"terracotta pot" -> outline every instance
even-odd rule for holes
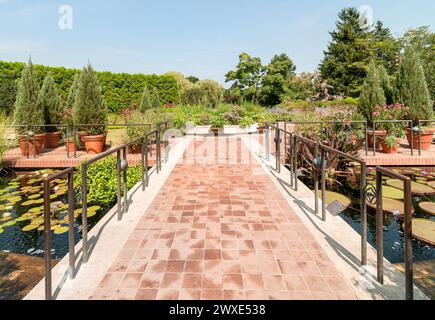
[[[389,147],[383,139],[380,143],[381,144],[382,152],[388,154],[394,154],[398,152],[399,145],[397,142],[393,147]]]
[[[142,144],[137,144],[133,145],[130,145],[129,148],[129,152],[133,154],[140,154],[142,151]]]
[[[105,144],[105,139],[106,139],[105,135],[101,134],[99,135],[91,135],[83,136],[83,139],[86,151],[89,154],[97,154],[103,152]]]
[[[66,143],[66,147],[70,153],[73,153],[76,149],[77,151],[77,147],[74,143],[74,140],[70,140]]]
[[[435,130],[434,128],[429,128],[425,129],[422,129],[421,134],[421,150],[429,150],[430,148]],[[413,132],[413,144],[412,148],[414,149],[418,149],[419,147],[419,136],[418,132]],[[411,137],[410,128],[406,128],[406,136],[409,144],[411,147]]]
[[[57,148],[59,144],[59,141],[61,136],[61,132],[59,131],[55,132],[46,132],[44,147],[47,148]]]
[[[76,134],[79,138],[82,144],[84,144],[84,142],[83,137],[86,136],[87,136],[87,132],[85,131],[77,131]]]
[[[45,137],[45,133],[43,134],[35,134],[34,139],[32,137],[28,139],[28,152],[29,156],[33,156],[36,152],[36,155],[40,155],[42,153]],[[19,139],[19,144],[22,156],[27,156],[26,149],[26,139],[27,138],[23,137]],[[35,139],[35,144],[34,142]]]
[[[385,136],[386,136],[386,131],[384,130],[375,130],[376,143],[376,147],[379,148],[380,146],[381,139]],[[375,145],[374,144],[373,130],[369,130],[367,131],[368,141],[368,147],[372,147],[371,148]]]

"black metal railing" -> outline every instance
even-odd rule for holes
[[[156,143],[156,164],[155,162],[156,173],[160,173],[162,164],[161,153],[161,145],[166,146],[169,142],[165,137],[162,143],[160,136],[162,132],[162,125],[167,130],[167,123],[163,122],[156,124],[156,129],[148,133],[143,137],[125,144],[115,147],[97,155],[93,158],[83,162],[81,166],[82,182],[81,188],[82,192],[82,260],[85,264],[89,258],[88,244],[87,195],[88,190],[87,183],[87,172],[90,165],[116,153],[117,187],[117,214],[118,220],[121,220],[124,214],[128,212],[127,183],[127,171],[128,165],[126,156],[127,154],[127,148],[133,145],[141,144],[141,182],[143,192],[149,183],[149,160],[148,155],[151,151],[151,143]],[[51,174],[44,179],[44,239],[45,250],[44,254],[45,264],[45,296],[47,300],[52,299],[51,253],[51,234],[50,219],[52,210],[50,206],[50,183],[53,181],[66,175],[68,176],[68,195],[69,245],[69,274],[72,279],[75,275],[75,264],[76,260],[74,249],[75,242],[74,235],[74,189],[73,182],[74,168],[71,167],[64,170]]]
[[[361,169],[359,186],[360,190],[361,233],[361,265],[367,265],[367,203],[369,196],[368,186],[373,189],[373,185],[367,185],[366,177],[367,171],[366,162],[356,156],[341,151],[313,140],[298,135],[280,128],[277,125],[265,124],[265,159],[269,160],[270,147],[269,146],[269,129],[275,130],[276,158],[276,165],[275,169],[279,174],[281,165],[280,156],[280,149],[281,145],[280,134],[283,132],[290,137],[290,142],[285,144],[286,149],[288,145],[288,153],[290,157],[290,185],[297,192],[298,177],[297,172],[298,166],[297,162],[298,146],[301,142],[314,146],[313,158],[318,160],[313,162],[314,174],[314,189],[315,213],[318,214],[318,190],[316,187],[318,180],[315,178],[318,174],[317,169],[320,169],[321,181],[322,220],[326,222],[326,164],[329,153],[335,154],[348,160],[359,164]],[[374,188],[372,196],[376,198],[376,238],[377,260],[377,280],[383,284],[383,215],[382,192],[382,176],[387,175],[401,180],[404,184],[404,214],[405,220],[404,225],[405,247],[405,289],[406,299],[413,299],[413,270],[412,247],[412,211],[411,182],[410,178],[385,168],[378,166],[376,168],[376,187]],[[320,158],[318,156],[320,150]]]

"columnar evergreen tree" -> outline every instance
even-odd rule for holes
[[[48,125],[60,124],[62,120],[63,112],[63,105],[60,97],[57,90],[54,80],[50,74],[45,77],[42,87],[38,95],[37,104],[38,108],[42,109],[44,113],[45,124]],[[48,126],[44,129],[49,132],[53,132],[58,129],[54,126]]]
[[[160,107],[161,105],[160,99],[157,88],[155,87],[154,86],[152,93],[151,103],[152,107],[156,109]]]
[[[79,83],[80,74],[78,72],[74,77],[73,82],[68,95],[65,107],[72,110],[74,106],[74,103],[77,90]]]
[[[140,105],[140,112],[142,112],[143,113],[152,108],[151,102],[148,89],[146,84],[145,83]]]
[[[42,109],[37,107],[38,87],[35,71],[31,59],[29,60],[22,72],[22,77],[18,85],[17,95],[15,103],[14,118],[15,124],[22,125],[26,125],[26,127],[18,128],[17,131],[22,134],[30,130],[36,133],[43,132],[45,128],[41,127],[32,127],[32,125],[44,125],[44,114]]]
[[[101,88],[99,84],[97,75],[89,63],[82,71],[79,78],[79,82],[73,106],[73,114],[75,123],[80,124],[104,124],[97,126],[87,126],[79,129],[87,131],[91,135],[97,135],[105,132],[105,125],[107,121],[107,109],[103,97]]]
[[[385,98],[388,105],[393,103],[394,101],[394,93],[392,88],[390,84],[390,81],[389,76],[386,69],[383,65],[379,65],[378,69],[380,84],[384,92]]]
[[[381,84],[379,77],[379,72],[377,67],[374,61],[372,61],[369,66],[366,79],[362,87],[358,106],[359,112],[363,114],[367,120],[371,122],[373,119],[372,113],[375,106],[386,103],[386,99]]]
[[[433,114],[433,107],[423,69],[420,59],[417,52],[412,46],[408,46],[405,51],[400,64],[397,79],[397,100],[403,103],[410,108],[410,120],[416,121],[419,120],[430,119]]]

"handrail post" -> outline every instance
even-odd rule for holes
[[[144,151],[145,147],[144,146],[144,137],[142,137],[141,140],[141,167],[142,185],[142,191],[145,191],[145,166]]]
[[[157,125],[156,140],[156,163],[157,173],[161,172],[160,171],[160,124]]]
[[[265,157],[266,161],[269,161],[269,157],[270,147],[269,145],[270,139],[269,133],[270,135],[269,129],[269,125],[267,122],[265,125]]]
[[[418,153],[419,151],[419,156],[421,156],[421,124],[419,119],[418,122],[418,139],[419,137],[418,144],[419,148]],[[411,129],[412,134],[413,136],[413,132]],[[412,147],[411,150],[413,149]]]
[[[73,124],[73,134],[74,150],[74,158],[78,157],[77,156],[76,154],[77,152],[76,137],[76,131],[75,124]]]
[[[290,181],[290,187],[293,187],[293,163],[292,158],[293,160],[293,135],[290,131],[289,138],[289,163]]]
[[[33,154],[34,158],[37,158],[36,153],[37,155],[36,139],[35,134],[33,134]]]
[[[68,223],[69,221],[68,229],[69,237],[68,241],[69,245],[69,275],[72,280],[75,276],[75,241],[74,218],[74,193],[73,176],[74,172],[73,169],[68,172],[67,176],[68,192]]]
[[[318,164],[315,164],[313,167],[313,181],[314,185],[315,209],[315,213],[317,214],[319,210],[318,205]],[[314,159],[316,159],[317,161],[318,156],[319,142],[317,142],[314,147],[314,154],[313,152]]]
[[[298,191],[298,176],[297,171],[298,169],[297,162],[298,146],[297,141],[297,137],[295,134],[294,139],[294,154],[293,159],[294,163],[293,166],[294,171],[295,187],[295,191]]]
[[[144,154],[145,160],[145,186],[147,187],[149,183],[148,168],[148,135],[146,135],[145,138],[145,156]]]
[[[119,222],[122,218],[122,206],[121,187],[121,151],[119,148],[117,151],[117,162],[116,166],[117,174],[117,206],[118,220]]]
[[[413,216],[412,211],[411,185],[411,184],[410,178],[404,181],[404,211],[404,228],[405,250],[405,291],[407,300],[413,300],[413,259],[412,236],[412,220]]]
[[[383,284],[383,215],[382,192],[382,172],[376,169],[376,238],[377,260],[377,278],[379,283]]]
[[[87,164],[83,162],[82,167],[82,236],[83,258],[83,262],[87,263],[88,259],[88,248],[87,239],[88,241],[87,228],[88,223],[87,220]]]
[[[325,150],[322,149],[321,154],[321,191],[322,211],[322,221],[326,221],[326,154]]]
[[[366,119],[365,122],[365,155],[368,156],[368,124]]]
[[[124,213],[127,213],[128,209],[128,197],[127,178],[127,169],[123,170],[123,179],[124,205]],[[127,149],[124,145],[123,150],[123,160],[126,161],[127,161]]]
[[[44,181],[43,187],[44,197],[43,195],[44,203],[44,253],[45,285],[45,300],[52,300],[52,285],[51,262],[51,219],[50,196],[50,189],[48,181]]]
[[[277,173],[280,173],[280,165],[281,167],[280,158],[281,154],[280,153],[280,131],[278,127],[275,130],[275,143],[276,165],[276,169]]]
[[[66,146],[67,156],[68,160],[70,158],[69,145],[69,136],[68,127],[66,130]]]
[[[361,223],[361,265],[367,265],[367,214],[366,191],[366,163],[362,161],[361,166],[360,187],[360,191]]]
[[[372,130],[373,134],[373,156],[377,155],[376,154],[376,128],[375,130],[376,125],[376,121],[373,121],[373,132]]]

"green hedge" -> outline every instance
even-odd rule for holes
[[[159,93],[161,103],[179,103],[179,95],[177,83],[174,77],[170,75],[155,75],[135,74],[102,72],[98,72],[99,79],[103,92],[107,106],[110,112],[117,113],[135,103],[140,104],[142,93],[145,82],[149,88],[156,87]],[[0,88],[7,88],[4,90],[0,90],[0,110],[10,113],[13,109],[13,100],[10,95],[16,95],[12,90],[15,88],[14,83],[20,78],[24,63],[18,62],[10,62],[0,61]],[[81,70],[75,69],[69,69],[62,67],[51,67],[39,65],[35,65],[39,85],[42,85],[43,79],[49,71],[56,83],[60,95],[64,101],[66,101],[74,75]]]

